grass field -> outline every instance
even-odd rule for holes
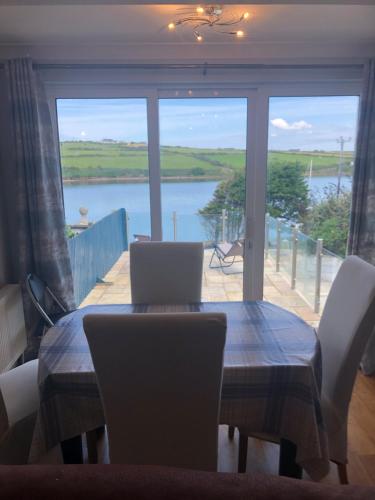
[[[64,179],[109,178],[144,178],[148,176],[148,158],[147,145],[143,143],[117,143],[73,141],[60,143],[62,171]],[[174,177],[213,178],[220,179],[228,177],[232,172],[244,168],[245,162],[245,151],[236,149],[208,149],[161,146],[161,172],[163,177]],[[299,152],[270,151],[268,157],[269,165],[280,165],[292,163],[298,163],[306,167],[308,174],[311,160],[313,161],[313,175],[336,175],[340,156],[338,152]],[[344,173],[350,173],[353,153],[348,151],[345,155]]]

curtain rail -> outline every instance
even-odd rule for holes
[[[328,69],[359,69],[363,67],[364,63],[342,64],[300,64],[246,64],[219,63],[167,64],[158,64],[152,63],[148,64],[130,63],[109,64],[105,63],[101,64],[97,63],[71,63],[67,64],[61,63],[35,63],[34,66],[37,69],[137,69],[154,70],[159,69],[182,70],[190,69],[205,70],[222,69],[226,70],[241,69],[247,70],[262,69]]]

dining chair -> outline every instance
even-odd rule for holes
[[[350,256],[343,262],[331,287],[321,318],[318,330],[318,336],[322,351],[322,382],[321,403],[323,416],[327,432],[330,460],[337,464],[340,482],[344,484],[348,483],[347,470],[347,433],[348,413],[353,387],[360,361],[375,324],[375,267],[355,256]],[[247,438],[249,434],[244,429],[240,429],[239,468],[243,473],[246,468]],[[267,440],[276,442],[277,438],[266,436]],[[252,436],[264,439],[265,436],[254,435]]]
[[[226,316],[222,313],[183,313],[153,314],[146,313],[125,315],[95,314],[85,315],[83,322],[93,361],[103,405],[108,430],[110,461],[114,463],[163,465],[202,470],[217,470],[218,425],[226,328]]]
[[[130,273],[132,304],[178,304],[197,303],[201,301],[203,258],[203,244],[195,242],[135,242],[130,245]]]
[[[27,275],[26,282],[26,289],[32,302],[42,318],[45,324],[49,327],[54,326],[56,320],[69,313],[60,301],[45,282],[35,275],[31,273]],[[52,315],[52,314],[47,313],[47,303],[48,299],[54,306],[58,312]]]
[[[0,464],[27,464],[37,412],[39,405],[39,393],[37,381],[38,365],[38,360],[33,360],[16,367],[4,373],[0,374]]]

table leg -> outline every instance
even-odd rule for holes
[[[248,436],[247,435],[240,432],[239,437],[239,445],[238,466],[238,473],[244,473],[246,472],[247,462],[248,440]]]
[[[61,447],[64,463],[65,464],[82,464],[83,462],[82,439],[81,435],[65,440],[61,442]]]
[[[294,443],[290,441],[285,439],[281,439],[280,444],[279,472],[279,475],[286,476],[298,479],[302,479],[302,469],[296,462],[297,447]]]

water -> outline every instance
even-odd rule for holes
[[[129,216],[129,232],[131,236],[136,233],[141,234],[150,234],[150,220],[149,187],[148,183],[109,183],[107,184],[88,184],[64,185],[64,197],[66,221],[68,225],[76,223],[80,220],[79,208],[83,206],[89,208],[89,220],[95,222],[114,210],[120,208],[126,208]],[[192,215],[209,202],[218,183],[214,181],[206,182],[174,182],[162,184],[162,196],[163,230],[165,239],[173,239],[172,211],[176,211],[178,215],[177,222],[179,227],[178,238],[188,240],[205,239],[205,234],[201,226],[199,217]],[[188,223],[186,216],[190,219]]]
[[[324,196],[324,189],[334,187],[332,188],[337,188],[337,177],[324,176],[322,177],[312,177],[310,182],[306,177],[306,181],[309,186],[311,194],[317,197],[318,199],[322,199]],[[342,176],[341,181],[341,187],[346,190],[350,191],[352,186],[352,177]]]
[[[124,207],[129,215],[129,233],[150,234],[149,184],[145,183],[109,183],[107,184],[86,184],[64,185],[64,193],[65,211],[67,224],[75,224],[80,220],[79,208],[83,206],[89,208],[89,220],[94,222],[102,218],[113,210]],[[201,223],[201,219],[195,214],[210,201],[218,182],[214,181],[205,182],[180,182],[162,183],[162,190],[163,231],[165,239],[173,239],[172,211],[177,211],[177,239],[192,240],[207,239],[207,235]],[[311,177],[311,192],[318,197],[324,197],[324,187],[337,184],[337,177]],[[351,178],[342,177],[342,186],[351,189]]]

